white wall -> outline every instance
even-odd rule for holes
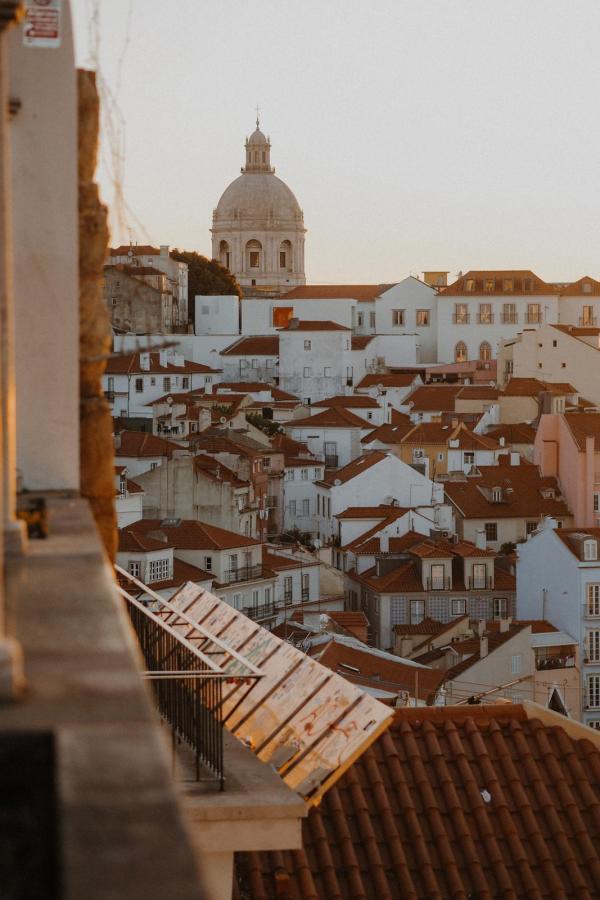
[[[312,321],[333,321],[341,325],[351,328],[353,323],[353,309],[357,305],[355,299],[318,299],[286,300],[284,295],[281,299],[270,299],[258,297],[245,297],[241,305],[241,313],[242,319],[241,330],[243,335],[276,333],[277,329],[273,323],[273,308],[293,308],[292,316],[301,320]]]
[[[195,335],[234,335],[239,334],[240,301],[237,295],[195,295]]]
[[[437,362],[437,296],[435,290],[428,285],[411,276],[409,276],[383,293],[375,305],[376,317],[376,332],[380,335],[417,335],[415,342],[418,346],[414,360],[423,363]],[[417,310],[429,310],[429,326],[417,326]],[[399,326],[393,324],[392,310],[404,310],[404,326]]]

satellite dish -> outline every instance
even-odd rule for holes
[[[335,479],[334,481],[334,485],[337,486],[341,485],[342,483],[343,482],[339,479]]]
[[[226,423],[227,419],[226,416],[221,416],[219,421],[220,421],[221,425],[222,424]]]

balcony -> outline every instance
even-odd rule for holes
[[[287,606],[291,605],[293,601],[293,595],[292,590],[288,590],[284,591],[284,604]]]
[[[254,621],[258,622],[273,618],[277,615],[275,603],[272,601],[265,603],[243,608],[243,611],[246,616]]]
[[[325,468],[338,468],[338,454],[327,454],[324,458]]]
[[[265,509],[273,510],[277,508],[279,504],[278,503],[278,497],[274,495],[265,497]]]
[[[301,595],[301,602],[304,603],[309,601],[309,590],[306,588],[302,588]]]
[[[488,325],[494,323],[494,313],[489,313],[487,314],[478,314],[477,319],[477,324]]]
[[[104,396],[108,403],[113,403],[115,398],[115,391],[113,390],[106,390],[108,391],[104,391]]]
[[[453,324],[469,324],[470,320],[470,313],[463,313],[461,314],[454,314],[452,318],[453,320]]]
[[[261,564],[250,565],[233,568],[231,568],[225,571],[225,579],[226,583],[233,583],[256,579],[263,577],[263,568]]]
[[[536,670],[541,671],[565,668],[571,668],[575,666],[575,657],[572,655],[557,656],[540,657],[536,657],[535,664]]]
[[[494,590],[494,581],[493,576],[489,575],[476,577],[470,576],[468,577],[466,586],[468,590]]]
[[[526,313],[524,317],[527,324],[542,324],[542,317],[541,313]]]
[[[435,577],[437,578],[426,578],[426,591],[436,591],[451,590],[451,577],[445,577],[441,578]]]
[[[512,324],[510,325],[518,324],[518,314],[502,313],[501,318],[502,324]]]
[[[582,327],[597,327],[597,317],[583,316],[579,317],[578,324]]]

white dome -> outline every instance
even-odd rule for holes
[[[215,222],[226,219],[261,219],[283,221],[302,221],[303,217],[302,211],[293,193],[283,181],[273,174],[262,172],[242,174],[229,185],[221,196],[215,211]]]
[[[261,130],[257,127],[248,140],[248,144],[257,145],[267,145],[268,141],[264,134],[260,131]]]

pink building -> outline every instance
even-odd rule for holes
[[[566,413],[562,414],[545,414],[541,416],[534,444],[534,462],[538,463],[542,476],[557,476],[562,491],[573,514],[575,526],[592,527],[600,524],[600,413]]]

